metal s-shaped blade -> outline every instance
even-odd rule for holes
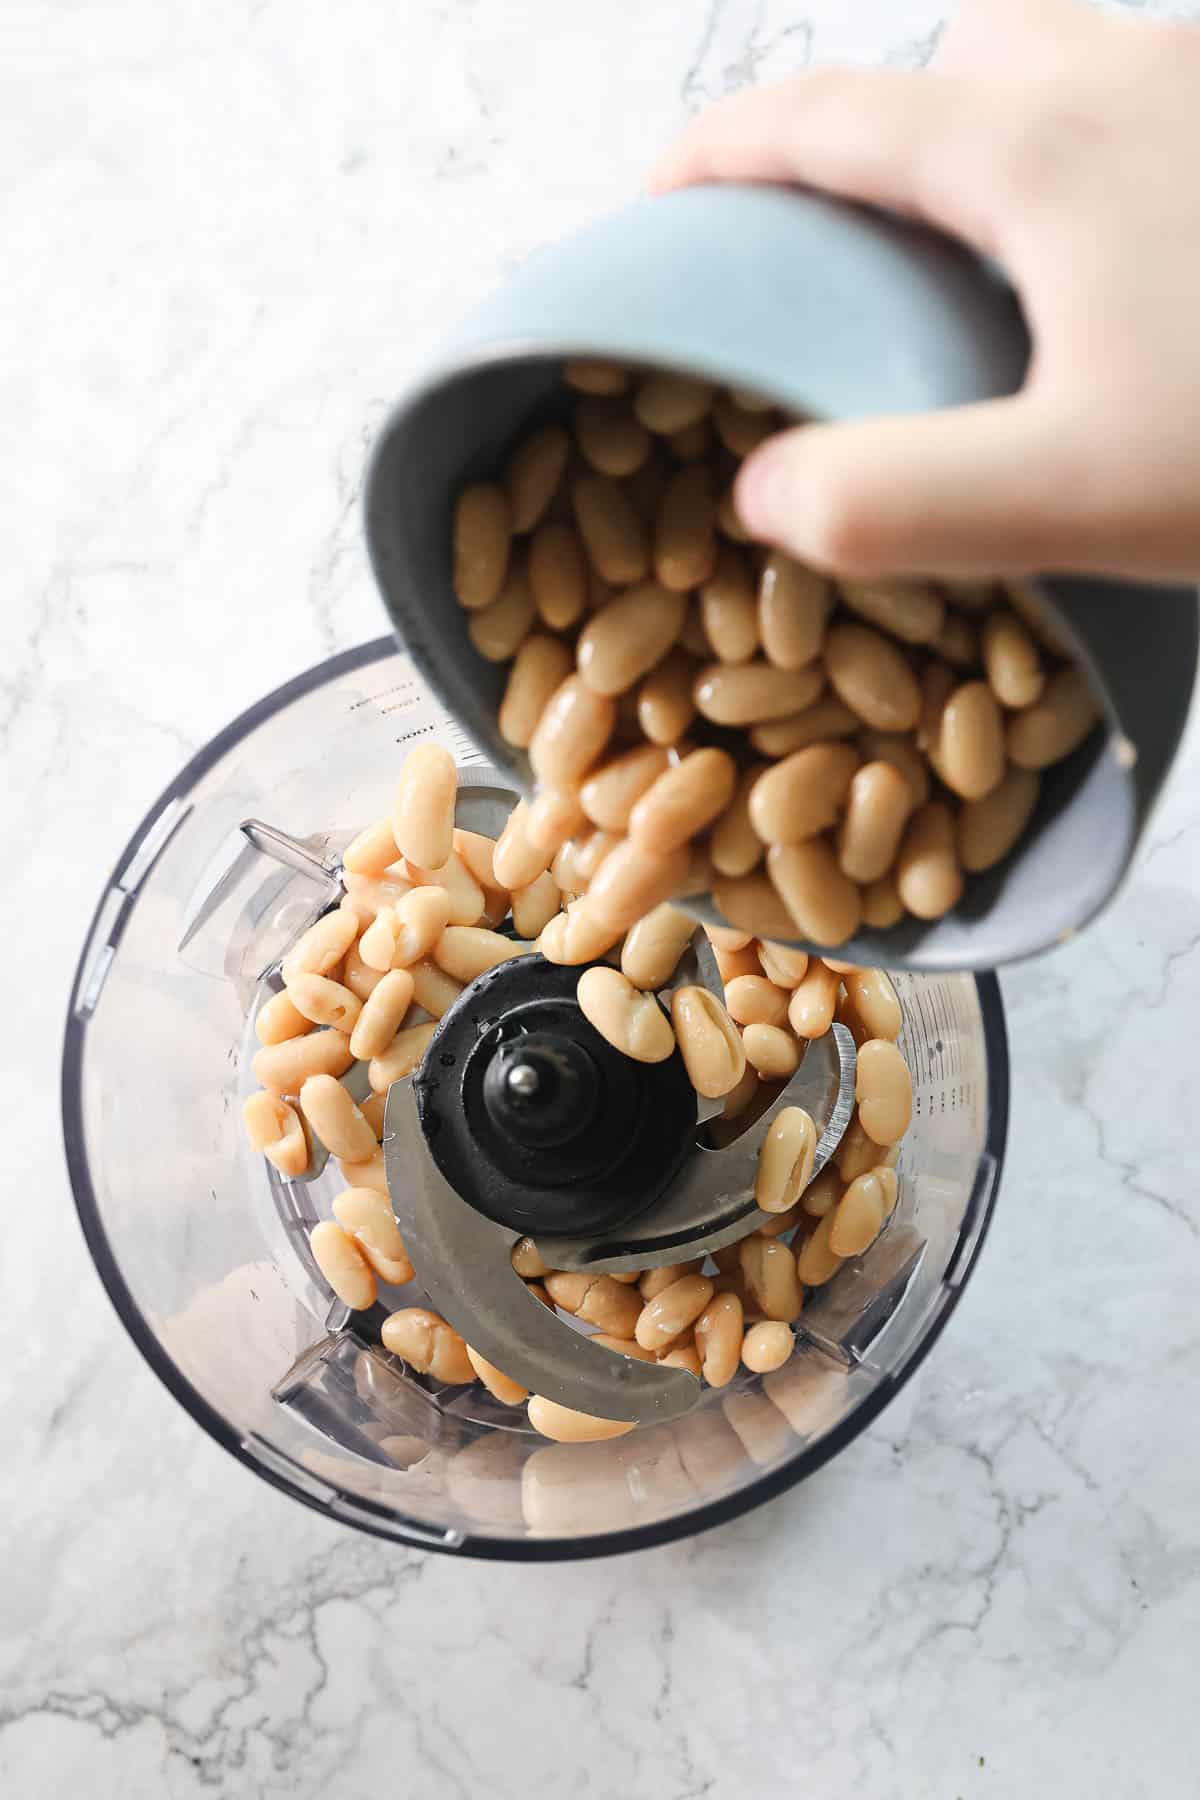
[[[779,1113],[787,1106],[800,1106],[810,1113],[819,1133],[812,1175],[820,1173],[834,1153],[850,1121],[854,1105],[857,1057],[853,1038],[846,1027],[836,1022],[826,1036],[811,1043],[799,1069],[769,1108],[747,1130],[721,1151],[698,1144],[671,1187],[646,1214],[638,1216],[601,1239],[537,1234],[538,1247],[546,1261],[558,1269],[616,1273],[686,1260],[714,1251],[750,1233],[769,1219],[754,1203],[754,1188],[759,1151]]]
[[[598,1417],[644,1424],[668,1421],[692,1409],[701,1394],[700,1383],[686,1371],[639,1362],[593,1344],[530,1293],[510,1265],[515,1233],[478,1213],[443,1177],[426,1149],[410,1078],[390,1087],[385,1110],[384,1159],[392,1207],[420,1281],[433,1305],[478,1353],[534,1393]]]

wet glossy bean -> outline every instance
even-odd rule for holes
[[[344,1073],[354,1060],[347,1035],[337,1030],[323,1029],[261,1049],[254,1056],[251,1066],[255,1077],[262,1086],[278,1094],[297,1094],[306,1079],[319,1073],[335,1077]]]
[[[617,969],[597,966],[586,970],[579,980],[577,996],[580,1009],[598,1033],[623,1054],[641,1062],[656,1063],[668,1059],[675,1049],[675,1038],[671,1024],[652,995],[639,990]]]
[[[664,489],[654,527],[653,560],[656,577],[663,588],[675,592],[686,592],[706,581],[712,573],[716,562],[715,512],[710,473],[705,464],[689,463],[675,473]]]
[[[647,529],[626,492],[610,476],[588,475],[577,478],[572,488],[572,500],[576,521],[590,561],[605,580],[620,587],[644,579],[650,566],[649,540]]]
[[[770,663],[785,670],[796,670],[813,661],[821,652],[828,621],[835,604],[834,590],[828,579],[776,549],[767,556],[760,578],[758,594],[758,623],[763,650]]]
[[[786,717],[809,705],[820,693],[824,681],[819,666],[813,665],[797,670],[782,669],[766,661],[756,660],[738,665],[716,663],[702,667],[695,679],[692,692],[695,706],[711,722],[726,726],[749,726],[769,719]]]
[[[1081,745],[1099,719],[1099,710],[1085,675],[1079,669],[1065,668],[1050,678],[1039,701],[1010,717],[1007,728],[1007,753],[1011,762],[1023,769],[1040,770],[1060,761]]]
[[[908,1128],[912,1107],[912,1080],[906,1062],[894,1043],[883,1039],[870,1039],[858,1048],[856,1094],[859,1118],[865,1132],[878,1144],[886,1147],[898,1142]]]
[[[248,1138],[253,1148],[263,1153],[282,1175],[293,1178],[304,1173],[310,1160],[310,1146],[299,1115],[294,1108],[276,1094],[261,1090],[248,1097],[243,1107],[243,1116]]]
[[[892,636],[914,645],[928,644],[937,638],[945,623],[946,607],[942,596],[925,583],[893,581],[844,581],[840,584],[843,600],[848,609]]]
[[[692,751],[678,763],[662,772],[634,805],[629,816],[628,831],[632,841],[660,854],[677,850],[702,831],[723,812],[733,798],[737,776],[736,766],[728,753],[713,747]]]
[[[755,1308],[768,1318],[790,1324],[799,1316],[803,1301],[802,1287],[797,1277],[797,1260],[790,1248],[778,1240],[753,1236],[742,1240],[739,1249],[739,1263],[742,1277]]]
[[[797,1256],[797,1272],[800,1282],[806,1287],[820,1286],[829,1281],[841,1266],[843,1259],[831,1249],[830,1239],[835,1212],[831,1211],[820,1218],[815,1229],[805,1241]]]
[[[511,541],[511,516],[507,497],[501,489],[490,483],[475,483],[463,489],[456,502],[453,535],[453,585],[460,604],[470,610],[481,609],[494,601],[501,589],[507,568]]]
[[[696,928],[694,919],[665,902],[641,918],[631,929],[625,939],[621,956],[621,971],[634,986],[643,990],[657,990],[669,982],[684,952],[690,944]]]
[[[748,1062],[763,1081],[787,1080],[798,1068],[801,1058],[801,1049],[792,1033],[781,1026],[762,1023],[754,1023],[747,1026],[742,1033],[743,1045]]]
[[[551,697],[571,673],[573,666],[571,652],[561,640],[536,632],[521,644],[509,673],[498,716],[499,731],[506,742],[518,748],[527,748],[537,724]]]
[[[545,1285],[556,1306],[603,1331],[618,1337],[632,1337],[643,1308],[643,1301],[637,1289],[614,1281],[610,1276],[584,1272],[552,1271],[545,1276]]]
[[[314,1261],[338,1299],[353,1310],[365,1310],[374,1304],[377,1291],[375,1275],[356,1243],[334,1221],[321,1221],[310,1231],[309,1241]]]
[[[834,695],[826,694],[798,712],[753,726],[749,733],[751,745],[762,754],[772,757],[784,756],[815,743],[849,737],[860,730],[861,720]]]
[[[831,846],[823,838],[813,838],[802,844],[775,844],[768,850],[767,874],[783,900],[799,934],[817,944],[833,947],[845,941],[857,931],[861,918],[861,894],[856,884],[841,871]]]
[[[535,881],[514,891],[511,898],[513,926],[520,937],[530,942],[536,939],[560,908],[560,893],[549,871],[544,871]]]
[[[636,1290],[623,1290],[636,1300],[639,1309],[634,1335],[638,1344],[651,1351],[666,1350],[703,1312],[713,1297],[713,1283],[701,1274],[688,1274],[661,1290],[650,1300],[644,1303]]]
[[[1036,642],[1024,621],[1007,608],[990,614],[984,622],[982,633],[982,658],[988,681],[997,700],[1009,709],[1020,709],[1035,704],[1040,698],[1046,685],[1046,676]]]
[[[693,694],[697,669],[702,666],[682,648],[676,648],[642,682],[638,690],[636,704],[637,722],[645,737],[657,745],[673,745],[681,739],[694,718],[696,709]]]
[[[726,1386],[737,1371],[742,1348],[744,1321],[742,1301],[735,1293],[721,1293],[714,1296],[696,1320],[694,1329],[696,1350],[700,1359],[702,1377],[713,1389]]]
[[[862,1254],[877,1237],[885,1217],[883,1186],[876,1173],[871,1170],[852,1181],[830,1215],[829,1246],[831,1252],[842,1258]]]
[[[695,986],[685,986],[674,991],[671,1002],[671,1017],[676,1039],[693,1087],[707,1099],[726,1095],[740,1081],[746,1067],[746,1054],[738,1031],[723,1005],[708,990]]]
[[[596,826],[610,832],[620,832],[626,829],[634,805],[661,774],[671,766],[667,749],[657,745],[641,744],[612,758],[598,767],[582,785],[579,796],[584,813]]]
[[[845,972],[842,979],[848,1001],[864,1028],[865,1037],[894,1041],[899,1037],[903,1022],[901,1007],[893,984],[883,969],[856,969]]]
[[[847,793],[845,810],[837,840],[838,862],[844,873],[861,885],[883,877],[894,863],[905,826],[913,807],[913,792],[906,778],[891,762],[879,761],[866,764],[854,773]]]
[[[309,974],[302,974],[294,977],[287,990],[288,994],[298,1011],[315,1025],[332,1026],[346,1032],[352,1032],[361,1010],[362,1003],[355,994],[341,983],[324,976]]]
[[[296,1006],[285,989],[270,998],[259,1010],[255,1019],[255,1036],[263,1046],[278,1044],[313,1030],[313,1022]]]
[[[918,809],[909,822],[902,841],[895,872],[897,894],[906,910],[925,920],[941,917],[953,907],[961,896],[963,883],[956,845],[954,819],[946,805],[933,801]]]
[[[400,1030],[386,1050],[371,1060],[369,1067],[369,1079],[371,1087],[376,1093],[385,1093],[393,1083],[410,1075],[422,1060],[436,1027],[433,1021]]]
[[[485,608],[471,614],[468,623],[468,636],[477,653],[488,662],[508,663],[533,628],[537,612],[528,570],[523,561],[510,567],[499,596]]]
[[[700,616],[711,652],[723,663],[737,664],[750,661],[759,647],[758,605],[753,580],[745,558],[737,549],[726,544],[719,549],[714,567],[700,588]]]
[[[782,1109],[772,1124],[759,1152],[754,1194],[757,1205],[763,1212],[782,1213],[793,1206],[810,1183],[817,1143],[817,1133],[813,1120],[806,1110],[797,1106],[788,1106]]]
[[[1041,780],[1035,771],[1010,766],[1000,783],[984,798],[965,804],[959,814],[957,824],[958,855],[964,869],[969,872],[980,872],[994,866],[1006,857],[1023,834],[1036,807]]]
[[[306,930],[283,958],[282,973],[285,985],[297,975],[307,973],[326,975],[332,971],[358,935],[359,921],[354,911],[338,909],[326,914]]]
[[[570,450],[570,439],[565,429],[557,425],[548,425],[527,438],[510,457],[505,473],[505,487],[509,503],[511,527],[515,533],[528,533],[540,521],[559,485],[566,467]]]
[[[408,1307],[393,1313],[382,1323],[381,1336],[385,1348],[420,1373],[430,1374],[433,1379],[460,1386],[473,1381],[475,1373],[468,1357],[464,1340],[440,1315],[426,1308]]]
[[[856,747],[845,743],[820,743],[801,749],[769,768],[754,785],[749,800],[750,821],[765,844],[801,844],[833,824],[841,810],[860,760]]]
[[[745,1335],[741,1350],[741,1359],[744,1366],[753,1373],[768,1373],[782,1367],[792,1355],[795,1345],[794,1335],[788,1325],[770,1320],[765,1320],[753,1325]]]
[[[912,730],[920,717],[921,695],[917,679],[903,653],[891,640],[869,627],[856,624],[835,624],[828,632],[824,648],[824,664],[835,693],[869,726],[887,732]]]
[[[570,1444],[602,1441],[623,1436],[634,1429],[633,1423],[602,1419],[566,1407],[542,1396],[530,1397],[527,1408],[528,1420],[535,1431],[557,1443]]]
[[[382,876],[386,869],[398,860],[400,853],[395,841],[390,819],[382,819],[357,834],[342,854],[343,869],[351,872],[371,876]]]
[[[1005,768],[1005,731],[1000,709],[990,687],[982,680],[959,685],[952,693],[943,708],[937,745],[936,766],[943,781],[965,800],[979,800],[992,791],[1002,779]]]
[[[611,698],[626,691],[661,661],[680,635],[687,608],[686,598],[651,581],[636,586],[617,597],[592,616],[581,633],[576,646],[576,660],[581,680],[592,693]],[[563,779],[561,773],[550,778]]]
[[[598,760],[611,735],[615,719],[614,700],[595,691],[577,674],[569,676],[551,697],[534,732],[529,748],[530,761],[539,782],[553,787],[580,781]],[[507,886],[522,885],[497,868],[497,875]]]
[[[395,1220],[389,1199],[373,1187],[346,1188],[333,1202],[333,1213],[341,1228],[355,1240],[357,1247],[380,1279],[394,1285],[401,1285],[413,1279],[414,1270]]]
[[[832,1024],[840,979],[818,959],[813,958],[803,979],[796,985],[789,1003],[788,1019],[791,1029],[798,1037],[811,1040],[824,1036]]]
[[[663,853],[653,852],[630,840],[625,840],[605,858],[590,887],[588,896],[591,911],[599,919],[623,933],[656,906],[675,897],[686,884],[691,864],[687,849],[680,849]]]

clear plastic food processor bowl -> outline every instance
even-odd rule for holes
[[[63,1098],[68,1164],[84,1231],[104,1283],[131,1336],[172,1393],[218,1441],[263,1478],[310,1505],[378,1535],[433,1549],[492,1557],[553,1558],[617,1551],[682,1535],[733,1516],[807,1476],[866,1427],[919,1364],[946,1322],[979,1252],[995,1196],[1006,1132],[1008,1076],[1002,1009],[993,977],[897,978],[906,1021],[901,1043],[914,1074],[915,1114],[900,1157],[900,1204],[881,1238],[806,1304],[797,1354],[779,1371],[705,1392],[693,1414],[607,1443],[559,1445],[535,1435],[522,1408],[506,1409],[479,1387],[440,1388],[382,1350],[377,1326],[388,1309],[421,1299],[415,1290],[361,1316],[333,1299],[308,1254],[307,1232],[339,1186],[332,1170],[312,1182],[288,1183],[244,1142],[240,1102],[251,1087],[249,1015],[261,980],[300,931],[335,898],[337,853],[359,827],[386,812],[399,763],[412,742],[434,734],[464,763],[479,760],[467,736],[439,710],[389,638],[333,659],[279,690],[226,729],[182,771],[133,838],[102,897],[75,982],[65,1043]]]

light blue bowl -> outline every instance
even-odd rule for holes
[[[495,471],[512,440],[563,405],[557,378],[562,357],[590,356],[677,370],[768,395],[788,411],[830,417],[927,411],[1012,393],[1022,382],[1030,346],[1016,298],[999,276],[961,247],[934,234],[805,192],[721,185],[643,201],[536,255],[464,321],[386,423],[373,457],[366,493],[367,532],[374,572],[394,627],[429,683],[499,768],[527,791],[533,786],[526,757],[503,742],[494,724],[505,673],[475,652],[451,586],[450,539],[453,501],[463,483]],[[1047,775],[1032,828],[1005,865],[974,879],[956,912],[929,925],[910,920],[887,932],[864,931],[838,952],[849,960],[930,971],[995,967],[1049,947],[1090,920],[1111,897],[1127,868],[1179,742],[1195,677],[1198,633],[1194,591],[1047,576],[1038,589],[1069,635],[1102,696],[1109,729]]]

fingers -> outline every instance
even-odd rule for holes
[[[986,172],[987,144],[981,120],[982,108],[969,88],[927,74],[887,70],[814,70],[778,86],[741,92],[697,117],[652,172],[650,186],[655,193],[715,179],[803,183],[846,198],[876,204],[936,222],[976,242],[988,232],[980,213],[988,182],[971,178]]]
[[[1111,24],[1086,0],[965,0],[942,33],[931,67],[940,74],[1028,80],[1032,72],[1070,74],[1076,68],[1081,49],[1081,38],[1090,39]]]
[[[1080,566],[1080,555],[1091,554],[1095,520],[1088,517],[1087,482],[1073,479],[1061,425],[1028,394],[932,414],[798,427],[771,440],[745,462],[736,486],[736,505],[747,530],[830,572],[862,577],[890,574],[972,575],[1019,574],[1041,567]]]

